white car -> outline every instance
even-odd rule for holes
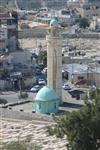
[[[48,67],[47,69],[47,67],[43,69],[42,72],[43,74],[47,74]]]
[[[61,87],[65,90],[71,90],[71,87],[67,84],[65,84]]]
[[[47,82],[43,79],[39,79],[38,82],[39,85],[45,85],[46,83]]]
[[[29,90],[32,92],[38,92],[40,90],[40,86],[38,85],[36,85]]]

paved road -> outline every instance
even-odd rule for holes
[[[23,100],[24,99],[20,99],[18,98],[19,92],[14,92],[11,91],[7,92],[2,92],[0,95],[0,97],[5,99],[9,102],[8,103],[18,102]],[[33,101],[36,94],[34,93],[28,92],[28,96],[29,96],[27,100]]]
[[[82,100],[77,100],[74,98],[72,98],[70,94],[65,90],[63,90],[62,93],[63,100],[63,104],[60,108],[60,110],[66,111],[70,111],[70,112],[74,110],[78,110],[84,105],[84,101]]]
[[[76,99],[71,97],[71,96],[68,92],[67,90],[62,90],[62,95],[64,103],[65,102],[77,104],[83,105],[84,103],[84,101],[82,100],[76,100]]]

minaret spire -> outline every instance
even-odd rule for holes
[[[47,40],[47,69],[48,67],[47,76],[47,83],[48,87],[49,87],[55,90],[58,95],[62,101],[62,41],[61,32],[60,32],[61,30],[59,26],[58,21],[56,19],[52,19],[50,23],[50,28],[48,30],[48,34],[46,38]]]

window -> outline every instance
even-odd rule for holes
[[[78,76],[78,80],[83,80],[85,78],[82,76]]]
[[[56,104],[55,102],[54,106],[55,110],[57,108]]]
[[[41,109],[41,103],[39,103],[39,109]]]

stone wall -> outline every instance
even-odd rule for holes
[[[19,39],[26,38],[34,38],[32,37],[36,38],[34,37],[38,38],[45,37],[47,33],[46,29],[38,29],[34,28],[36,29],[25,29],[21,31],[18,32],[18,35]]]
[[[18,35],[19,39],[26,38],[36,38],[34,37],[39,38],[43,38],[41,37],[45,38],[47,34],[47,30],[42,28],[41,29],[37,28],[33,28],[35,29],[25,29],[21,31],[18,32]],[[65,38],[95,38],[100,39],[100,33],[80,33],[76,34],[62,33],[64,39]]]

